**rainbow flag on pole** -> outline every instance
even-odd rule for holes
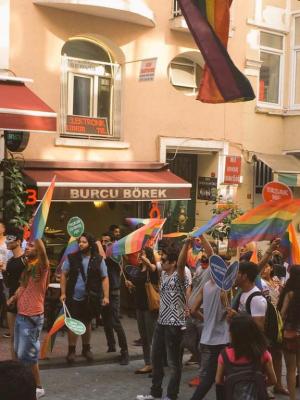
[[[280,250],[285,258],[288,260],[289,265],[300,265],[300,251],[299,244],[297,238],[295,229],[293,224],[289,224],[288,228],[282,239],[280,247]]]
[[[139,224],[144,224],[144,225],[149,223],[151,219],[150,218],[146,219],[140,218],[125,218],[125,221],[133,228],[134,228]]]
[[[213,227],[224,220],[230,213],[231,211],[231,209],[227,210],[226,210],[219,214],[217,214],[210,219],[207,223],[200,228],[192,232],[191,235],[193,237],[198,237],[200,236],[211,229]]]
[[[65,316],[63,308],[62,308],[59,314],[52,327],[45,338],[42,344],[40,357],[41,359],[45,359],[49,350],[52,352],[54,346],[56,335],[56,334],[65,324]]]
[[[108,248],[106,253],[108,257],[114,257],[122,255],[135,253],[141,250],[151,238],[155,241],[157,236],[165,223],[166,219],[151,219],[149,223],[131,233],[130,234],[115,242]]]
[[[163,238],[176,238],[184,236],[186,236],[189,234],[186,232],[171,232],[173,233],[163,234]]]
[[[178,0],[184,17],[191,33],[206,62],[202,81],[197,99],[203,102],[212,103],[220,103],[238,101],[246,101],[253,100],[255,96],[249,80],[240,72],[231,59],[227,51],[227,45],[229,33],[230,9],[232,0]]]
[[[56,273],[60,274],[61,273],[61,269],[64,262],[67,258],[69,254],[72,254],[78,251],[79,249],[78,243],[76,238],[71,236],[69,240],[68,244],[58,265],[56,269]]]
[[[34,219],[31,228],[30,242],[42,238],[45,228],[52,199],[54,189],[55,185],[56,176],[54,176],[50,184],[34,215]]]
[[[278,237],[282,238],[292,220],[300,210],[300,200],[285,200],[281,201],[277,201],[264,203],[253,209],[247,212],[233,221],[232,220],[231,229],[229,237],[229,246],[232,247],[242,246],[250,242],[255,241],[272,240]]]

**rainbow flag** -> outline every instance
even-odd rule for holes
[[[149,218],[150,219],[136,218],[125,218],[125,220],[127,223],[128,224],[133,228],[134,228],[139,224],[144,224],[144,225],[149,223],[151,219]]]
[[[255,96],[249,80],[240,72],[231,59],[227,51],[227,45],[229,33],[230,9],[232,0],[178,0],[181,9],[190,31],[206,63],[205,65],[203,77],[197,99],[203,102],[212,103],[220,103],[238,101],[246,101],[253,100]]]
[[[106,253],[107,257],[114,257],[122,255],[135,253],[141,250],[147,243],[151,239],[155,240],[163,226],[166,220],[167,219],[151,219],[149,223],[138,229],[130,233],[130,234],[115,242],[108,248]]]
[[[259,261],[258,256],[257,247],[255,242],[252,242],[251,244],[252,250],[252,254],[250,260],[250,262],[252,262],[256,264],[258,264]]]
[[[281,251],[284,257],[290,265],[300,265],[300,250],[295,229],[293,224],[289,224],[288,228],[281,241],[280,247],[280,251]]]
[[[189,248],[187,255],[187,259],[186,263],[188,267],[193,268],[195,268],[198,261],[201,257],[203,254],[203,252],[202,247],[198,247],[194,245],[193,246]]]
[[[53,193],[55,186],[55,184],[56,176],[54,176],[50,184],[34,215],[34,219],[31,228],[30,241],[33,241],[42,238],[45,228],[52,199]]]
[[[189,234],[186,232],[171,232],[173,233],[163,234],[164,239],[165,238],[176,238],[184,236],[186,236]]]
[[[252,241],[272,240],[276,238],[281,238],[287,229],[289,224],[300,210],[300,200],[285,200],[281,201],[275,201],[262,204],[249,211],[231,222],[231,229],[229,237],[229,246],[232,247],[242,246]]]
[[[205,225],[198,229],[192,232],[191,231],[191,236],[194,237],[198,237],[208,231],[216,225],[221,222],[230,214],[231,210],[231,209],[227,210],[226,210],[219,214],[217,214],[210,219]]]
[[[65,324],[65,316],[63,308],[62,308],[59,313],[59,314],[52,327],[46,336],[42,344],[41,349],[40,357],[41,359],[45,359],[49,350],[50,351],[52,352],[54,346],[56,335],[56,334]]]
[[[74,237],[70,237],[68,244],[58,265],[56,269],[56,273],[59,274],[61,273],[62,266],[64,262],[67,258],[69,254],[72,254],[78,251],[79,249],[78,243],[76,238]]]

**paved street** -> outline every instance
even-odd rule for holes
[[[115,399],[126,400],[133,400],[137,394],[148,393],[150,388],[151,380],[147,375],[135,375],[134,371],[143,365],[143,361],[132,361],[129,366],[121,366],[117,364],[98,365],[59,369],[43,370],[42,375],[43,384],[47,392],[46,400],[111,400]],[[197,368],[193,366],[184,367],[180,397],[179,400],[185,400],[190,398],[193,391],[186,382],[197,374]],[[206,398],[209,400],[215,399],[213,393]]]
[[[121,400],[134,400],[137,394],[148,393],[150,388],[151,380],[147,375],[134,375],[134,371],[143,365],[142,361],[132,361],[129,366],[123,367],[117,364],[108,364],[104,365],[86,366],[60,369],[42,370],[42,377],[43,383],[47,393],[45,400],[112,400],[116,399]],[[180,396],[178,400],[186,400],[191,398],[193,391],[187,384],[188,380],[195,376],[198,369],[194,366],[185,366],[183,372]],[[212,391],[206,396],[206,400],[215,400],[214,390],[210,390]],[[277,396],[276,400],[283,400],[287,397]]]

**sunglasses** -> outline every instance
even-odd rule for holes
[[[13,235],[7,235],[5,241],[6,243],[10,243],[16,241],[17,239],[17,237]]]

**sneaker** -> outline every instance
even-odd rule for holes
[[[76,353],[74,352],[69,352],[66,357],[66,359],[69,364],[73,364],[75,361]]]
[[[141,339],[134,340],[133,345],[134,346],[138,346],[136,347],[142,346],[142,339],[140,338]]]
[[[9,332],[5,333],[1,336],[4,338],[11,338],[11,336]]]
[[[37,400],[45,396],[45,389],[41,388],[36,388],[36,396]]]
[[[136,396],[136,400],[161,400],[161,398],[153,397],[153,396],[149,394],[150,395],[138,395]]]
[[[120,361],[120,365],[128,365],[129,363],[129,358],[128,351],[125,351],[121,353]]]
[[[145,366],[139,369],[134,372],[136,374],[148,374],[152,372],[152,366],[150,365],[145,365]]]
[[[93,353],[89,350],[85,351],[83,351],[82,354],[83,358],[84,356],[88,362],[93,362],[94,360],[94,358]]]
[[[194,378],[189,381],[188,384],[190,387],[195,387],[199,385],[200,383],[200,379],[198,376]]]
[[[185,365],[194,365],[199,363],[197,359],[194,355],[192,355],[189,360],[186,361]]]
[[[271,390],[270,388],[267,388],[268,399],[271,400],[271,399],[275,399],[275,395],[274,394]]]

